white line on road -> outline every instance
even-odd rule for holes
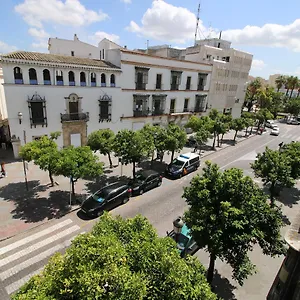
[[[64,221],[50,227],[44,230],[25,238],[8,245],[9,246],[3,247],[0,250],[0,255],[1,255],[14,249],[31,242],[39,238],[52,232],[68,225],[73,222],[71,221],[73,220],[68,219]]]
[[[25,249],[11,255],[1,260],[0,261],[0,267],[12,262],[28,254],[53,242],[70,234],[80,229],[79,225],[75,225],[59,233],[29,247]]]
[[[8,294],[11,294],[18,290],[21,286],[27,282],[30,278],[39,273],[44,269],[42,268],[39,269],[29,274],[17,281],[9,285],[5,288]]]

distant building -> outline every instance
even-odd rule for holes
[[[276,79],[280,76],[282,75],[280,74],[273,74],[275,75],[270,75],[269,77],[268,84],[269,86],[274,88],[277,89],[276,83]]]
[[[276,277],[271,288],[267,297],[267,300],[300,300],[300,212],[295,221],[289,229],[285,238],[286,241],[289,246],[288,252]]]

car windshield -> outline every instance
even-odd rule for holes
[[[184,165],[184,161],[178,160],[177,158],[173,160],[172,165],[173,166],[178,167],[182,167]]]

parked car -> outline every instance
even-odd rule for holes
[[[129,183],[130,186],[132,190],[132,194],[135,195],[140,195],[144,193],[144,192],[153,188],[161,186],[162,182],[162,176],[157,172],[153,170],[145,170],[137,172],[135,179],[132,179]]]
[[[299,125],[300,123],[297,119],[291,118],[287,120],[287,124],[295,125]]]
[[[279,134],[279,128],[278,127],[274,127],[271,131],[270,135],[274,135],[278,136]]]
[[[119,181],[121,182],[115,182],[104,187],[99,190],[95,193],[91,195],[82,203],[81,207],[81,211],[88,215],[92,217],[101,216],[105,210],[107,211],[121,204],[124,204],[128,202],[132,194],[132,190],[128,183]]]
[[[265,126],[269,128],[273,128],[271,127],[275,124],[274,120],[268,120],[265,122]]]
[[[179,178],[193,171],[197,170],[200,165],[200,156],[197,154],[189,152],[190,153],[182,154],[180,155],[176,158],[167,166],[166,171],[165,173],[170,176]]]

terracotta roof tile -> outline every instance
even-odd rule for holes
[[[102,68],[111,68],[120,69],[120,68],[106,61],[99,60],[87,58],[82,58],[74,56],[58,55],[43,53],[34,52],[20,51],[15,51],[17,52],[12,52],[1,56],[2,59],[10,59],[21,60],[34,61],[51,63],[55,63],[72,64],[77,65],[90,66]]]

